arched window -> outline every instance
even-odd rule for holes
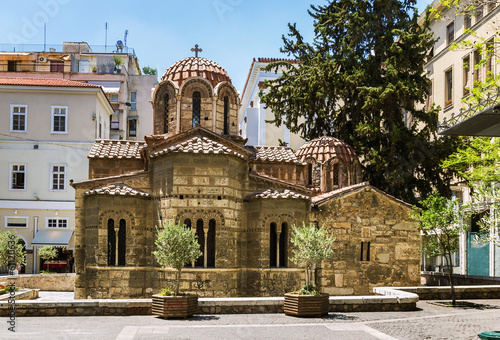
[[[185,219],[184,221],[184,225],[189,229],[191,229],[191,220],[189,219]]]
[[[108,265],[113,267],[116,263],[116,237],[114,227],[114,220],[109,218],[108,223]]]
[[[126,221],[122,218],[119,223],[118,240],[118,265],[121,266],[125,266],[126,243]]]
[[[228,135],[229,133],[229,100],[228,96],[225,96],[224,99],[224,128],[223,133],[224,135]]]
[[[164,133],[168,133],[169,129],[169,98],[170,100],[168,93],[164,95]]]
[[[270,267],[277,267],[277,239],[276,222],[275,224],[274,222],[270,224]]]
[[[202,219],[198,219],[196,223],[196,234],[198,237],[198,242],[200,245],[200,251],[204,254],[198,258],[195,263],[195,267],[204,267],[205,243],[205,238],[203,226],[203,221]]]
[[[281,232],[279,236],[279,267],[283,268],[287,267],[287,241],[288,227],[287,223],[283,222],[282,225]]]
[[[201,104],[201,96],[200,92],[196,91],[194,91],[192,97],[193,102],[192,109],[192,125],[193,127],[199,124],[200,124]]]
[[[338,163],[335,163],[333,166],[333,184],[334,186],[338,186],[339,184],[339,167]]]
[[[216,222],[213,218],[209,222],[209,229],[207,235],[207,267],[211,268],[215,268],[215,260],[216,238]]]
[[[313,176],[312,171],[313,173],[313,168],[312,164],[309,163],[307,166],[308,178],[308,185],[311,186],[312,186],[313,182]]]

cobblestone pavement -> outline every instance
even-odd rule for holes
[[[282,314],[199,315],[187,320],[165,320],[152,316],[96,317],[25,317],[16,319],[16,333],[9,332],[5,321],[0,323],[0,339],[161,339],[322,339],[341,339],[364,340],[383,339],[387,340],[400,339],[479,339],[476,334],[490,330],[498,330],[500,326],[500,300],[468,300],[484,306],[472,308],[456,308],[444,307],[432,304],[428,301],[421,301],[416,305],[420,310],[408,312],[371,312],[349,313],[331,313],[325,318],[302,318],[288,317]]]

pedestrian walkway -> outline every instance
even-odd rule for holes
[[[38,301],[53,302],[68,301],[74,301],[74,292],[58,291],[39,291],[39,298],[34,301]]]

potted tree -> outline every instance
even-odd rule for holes
[[[335,240],[335,236],[329,235],[324,224],[321,228],[317,228],[314,224],[307,225],[303,223],[302,227],[292,226],[293,232],[291,242],[296,247],[292,250],[293,256],[290,260],[299,265],[304,265],[305,271],[305,285],[298,291],[285,294],[284,307],[284,311],[286,315],[297,316],[321,316],[327,314],[329,310],[329,293],[319,293],[311,282],[311,276],[315,275],[316,269],[322,261],[331,257],[333,253],[332,244]]]
[[[119,75],[121,72],[120,65],[124,64],[122,58],[116,55],[114,55],[113,58],[114,58],[115,68],[116,71]]]
[[[197,311],[198,305],[198,299],[197,295],[183,294],[179,292],[181,273],[182,268],[186,265],[193,262],[202,255],[197,238],[193,231],[180,223],[176,224],[172,221],[169,221],[164,224],[162,231],[157,229],[157,238],[155,242],[157,249],[153,254],[159,264],[163,267],[169,267],[176,270],[175,277],[175,286],[174,290],[167,288],[163,289],[160,293],[152,296],[152,310],[153,314],[164,318],[171,317],[181,317],[186,318],[193,315]]]
[[[45,245],[38,250],[38,253],[41,259],[42,259],[45,261],[53,259],[57,257],[57,250],[52,246]],[[47,273],[50,273],[49,267],[50,265],[51,264],[47,263]]]

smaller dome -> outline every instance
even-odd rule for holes
[[[327,136],[322,136],[306,143],[297,150],[296,155],[299,160],[303,162],[308,158],[314,158],[318,163],[323,163],[332,158],[338,158],[347,163],[353,163],[357,158],[356,153],[352,147],[346,143],[336,138]]]
[[[231,80],[227,73],[220,65],[213,61],[204,58],[196,57],[190,57],[178,61],[168,68],[162,77],[160,81],[170,80],[175,82],[180,86],[185,79],[198,76],[206,79],[210,81],[214,88],[219,83],[225,81],[231,82]]]

